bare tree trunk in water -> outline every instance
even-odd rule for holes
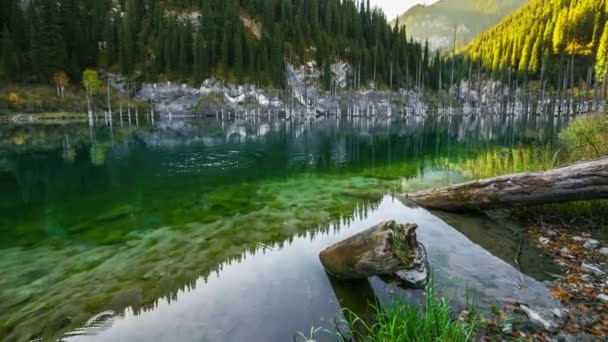
[[[540,83],[539,88],[540,86],[540,96],[539,100],[540,104],[540,113],[544,113],[544,92],[545,88],[544,83],[544,76],[545,68],[546,58],[547,57],[543,56],[541,68]]]
[[[450,91],[450,114],[452,110],[452,89],[454,85],[454,79],[455,59],[456,40],[457,30],[457,26],[455,26],[454,31],[453,45],[452,58],[452,68],[451,72]]]

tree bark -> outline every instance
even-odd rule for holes
[[[560,168],[539,172],[510,175],[475,181],[443,188],[418,192],[408,195],[409,198],[424,207],[449,211],[468,211],[510,208],[572,201],[604,199],[608,198],[608,158],[602,158],[597,160],[581,162]]]
[[[340,279],[364,279],[376,275],[384,276],[393,275],[398,271],[416,268],[417,250],[418,245],[416,237],[417,224],[398,224],[394,221],[387,221],[379,224],[369,229],[328,247],[319,254],[321,262],[329,274]]]

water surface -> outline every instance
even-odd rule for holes
[[[436,282],[443,294],[460,300],[467,294],[486,307],[503,298],[517,299],[540,305],[553,305],[542,282],[551,265],[536,255],[518,225],[477,215],[463,216],[429,212],[404,201],[395,194],[453,183],[486,175],[533,168],[543,155],[551,155],[550,143],[565,121],[538,117],[446,116],[396,118],[388,121],[363,118],[288,121],[273,117],[232,119],[224,121],[206,119],[152,120],[145,116],[129,122],[99,120],[91,127],[86,124],[3,124],[0,130],[0,270],[0,335],[9,340],[58,337],[67,332],[67,340],[96,340],[237,341],[245,339],[283,341],[313,326],[331,327],[340,317],[341,306],[365,312],[369,300],[387,303],[396,295],[416,303],[422,291],[403,290],[378,278],[349,285],[328,279],[318,260],[318,252],[332,243],[388,219],[420,224],[419,238],[428,248]],[[521,273],[513,259],[521,245]]]

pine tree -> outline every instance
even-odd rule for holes
[[[207,65],[207,60],[206,58],[207,54],[205,50],[205,45],[204,36],[202,30],[197,30],[196,36],[193,47],[193,57],[194,61],[193,70],[195,84],[198,85],[208,76]]]
[[[47,82],[53,73],[60,70],[66,71],[75,82],[82,78],[82,68],[102,66],[109,67],[116,65],[127,76],[139,70],[151,80],[163,73],[168,78],[176,77],[199,81],[213,73],[220,77],[236,76],[240,80],[281,86],[285,84],[284,65],[286,59],[298,64],[307,62],[313,49],[317,49],[317,60],[322,73],[329,61],[337,58],[350,62],[356,70],[353,85],[364,86],[374,77],[380,83],[392,83],[397,87],[405,83],[419,65],[423,64],[421,78],[427,81],[431,57],[426,47],[407,38],[404,27],[389,27],[384,15],[365,1],[315,0],[306,1],[284,0],[178,0],[161,1],[129,0],[110,1],[44,0],[21,1],[17,0],[0,0],[0,27],[8,26],[16,59],[19,63],[19,77],[30,78],[34,75],[41,81]],[[244,14],[261,28],[261,36],[243,28],[240,17]],[[190,17],[182,14],[200,11],[201,19],[195,25]]]
[[[62,28],[59,21],[60,19],[56,2],[53,0],[44,0],[41,10],[40,23],[40,29],[37,33],[36,42],[39,46],[38,55],[36,59],[39,64],[39,75],[40,80],[48,80],[55,71],[66,69],[68,58],[62,33]]]
[[[0,80],[13,80],[15,76],[18,71],[17,64],[17,60],[15,51],[15,47],[12,40],[11,35],[6,24],[3,27],[1,36],[0,37]]]
[[[117,49],[115,29],[114,23],[109,16],[104,26],[104,42],[105,46],[104,52],[105,62],[107,66],[113,65],[116,61]]]
[[[233,51],[233,56],[234,60],[233,61],[234,70],[236,77],[239,82],[244,80],[244,63],[242,37],[243,34],[240,29],[235,31],[233,40],[234,44]]]
[[[134,64],[134,47],[133,38],[131,30],[131,25],[129,24],[128,15],[127,16],[127,20],[123,20],[119,37],[120,41],[119,43],[120,49],[120,64],[121,70],[123,74],[129,75],[133,72]]]
[[[220,63],[220,67],[224,72],[224,76],[228,77],[228,70],[230,66],[230,50],[232,34],[232,27],[231,23],[226,23],[224,26],[222,39],[221,42]]]

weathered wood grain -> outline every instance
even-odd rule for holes
[[[474,181],[443,188],[417,192],[406,196],[413,201],[426,208],[450,211],[468,211],[510,208],[574,201],[604,199],[608,198],[608,157],[595,160],[580,162],[560,168],[537,172],[516,174]]]

